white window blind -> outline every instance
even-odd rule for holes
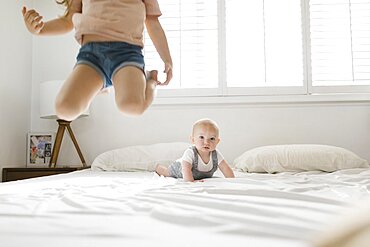
[[[218,8],[218,0],[158,0],[163,15],[160,17],[160,21],[165,30],[170,48],[174,66],[174,78],[166,89],[212,88],[218,88]],[[156,52],[150,38],[146,34],[144,51],[147,69],[152,69],[163,70],[163,64]]]
[[[297,0],[250,0],[246,1],[234,0],[225,0],[226,12],[226,50],[227,72],[227,87],[273,87],[298,86],[303,87],[303,56],[301,3]]]
[[[158,96],[206,96],[261,95],[370,92],[370,0],[158,0],[163,14],[160,19],[168,40],[174,64],[174,77],[169,86],[160,88]],[[148,69],[163,70],[163,64],[146,34],[144,52]]]
[[[311,48],[312,78],[312,86],[318,86],[370,85],[370,0],[310,0],[310,26]]]

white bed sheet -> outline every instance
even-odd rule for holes
[[[307,247],[330,222],[359,200],[370,197],[370,169],[351,169],[329,173],[313,172],[265,174],[236,173],[237,179],[224,179],[220,173],[216,173],[216,178],[209,179],[202,183],[187,183],[171,178],[164,178],[150,172],[98,172],[86,170],[65,174],[0,184],[0,246],[79,246],[211,246],[254,246]]]

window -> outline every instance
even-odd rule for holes
[[[158,0],[163,14],[160,20],[167,36],[174,64],[174,77],[169,86],[160,90],[160,95],[193,96],[266,95],[348,92],[370,92],[370,1],[366,0],[233,0]],[[147,67],[162,70],[162,63],[147,35],[144,49]]]
[[[159,0],[159,2],[163,15],[160,19],[162,25],[165,30],[170,48],[174,66],[174,77],[169,86],[163,89],[180,89],[185,92],[194,93],[186,90],[196,88],[199,94],[199,89],[216,89],[210,93],[215,93],[219,87],[218,73],[219,69],[218,62],[219,51],[218,42],[218,2],[214,0]],[[155,48],[147,35],[145,41],[145,53],[146,63],[149,68],[156,68],[161,71],[163,63],[155,52]]]
[[[302,91],[304,85],[303,68],[302,22],[301,19],[301,8],[300,1],[294,0],[251,0],[247,1],[233,0],[225,0],[226,18],[226,80],[228,91],[237,94],[241,92],[247,93],[251,92],[251,88],[264,87],[263,91],[266,93],[270,92],[275,93],[280,86],[281,91],[290,87],[290,91],[298,93]],[[236,90],[231,90],[231,88],[236,88]],[[247,87],[247,91],[242,89]]]
[[[310,0],[310,23],[311,45],[312,87],[327,86],[351,86],[353,87],[336,87],[348,91],[355,89],[353,86],[370,85],[370,2],[362,0]],[[363,87],[356,87],[360,90],[367,89]],[[335,87],[329,87],[329,90],[335,90]]]

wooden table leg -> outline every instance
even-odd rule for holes
[[[52,153],[49,165],[49,167],[56,167],[56,164],[58,157],[61,145],[65,130],[66,125],[63,123],[61,122],[65,120],[59,120],[59,119],[57,120],[58,124],[58,130],[57,132],[55,141],[52,149]]]
[[[83,166],[84,167],[88,166],[87,165],[78,144],[73,132],[70,126],[71,121],[67,121],[59,119],[57,120],[58,124],[58,130],[56,136],[56,137],[52,151],[51,159],[50,160],[49,167],[56,167],[56,165],[60,149],[64,134],[66,127],[68,131],[68,132],[77,151]]]

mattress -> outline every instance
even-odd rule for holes
[[[187,246],[202,245],[223,246],[232,244],[232,246],[267,246],[302,247],[311,246],[314,239],[335,219],[352,207],[353,203],[370,197],[370,169],[349,169],[331,173],[311,172],[268,174],[244,173],[236,172],[236,178],[224,179],[220,173],[216,173],[214,178],[206,179],[205,182],[187,183],[177,179],[161,177],[152,172],[102,172],[85,170],[64,174],[0,184],[0,245],[9,247],[14,246],[157,246]]]

